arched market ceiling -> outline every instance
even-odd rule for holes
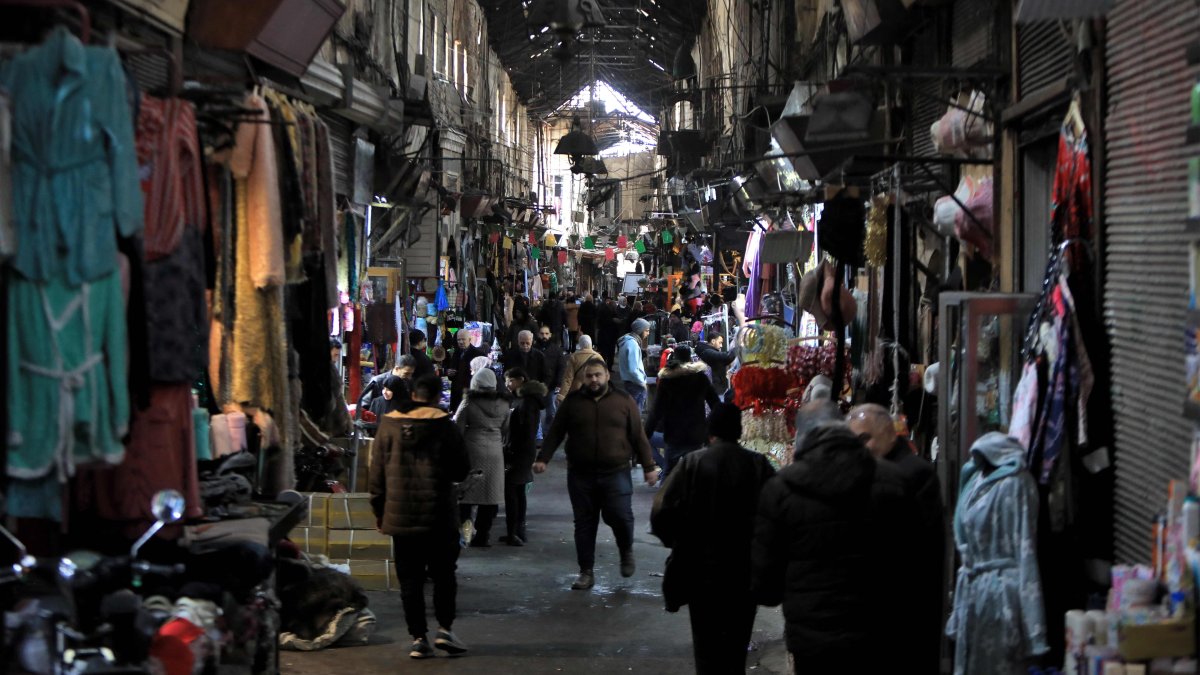
[[[490,42],[513,81],[517,94],[535,116],[546,117],[593,80],[593,49],[594,53],[594,79],[605,81],[644,111],[657,117],[663,99],[672,82],[670,73],[675,55],[681,44],[694,38],[707,8],[707,0],[594,0],[607,22],[603,28],[587,29],[580,35],[572,58],[565,62],[556,58],[555,49],[560,42],[554,32],[530,25],[527,19],[529,5],[540,0],[482,0],[488,22]]]

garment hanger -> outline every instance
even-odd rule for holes
[[[1083,135],[1086,131],[1086,125],[1083,119],[1082,114],[1081,94],[1077,89],[1073,94],[1068,110],[1065,123],[1071,125],[1072,130],[1077,138]]]

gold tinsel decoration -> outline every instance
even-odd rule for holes
[[[891,202],[890,197],[882,194],[873,197],[867,220],[867,224],[864,242],[864,253],[868,266],[878,268],[885,266],[887,259],[887,228],[888,216],[887,211]]]

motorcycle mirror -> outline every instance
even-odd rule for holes
[[[133,545],[131,549],[131,557],[136,559],[142,546],[167,524],[174,524],[182,519],[186,501],[182,494],[175,490],[164,490],[155,494],[151,503],[151,511],[157,520]]]
[[[184,496],[177,490],[164,490],[156,493],[152,500],[151,511],[157,520],[165,524],[173,524],[182,519],[186,503]]]
[[[0,524],[0,534],[16,547],[19,554],[18,558],[23,561],[28,555],[25,545],[7,529]]]

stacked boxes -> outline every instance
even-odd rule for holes
[[[291,533],[290,538],[308,553],[325,555],[335,564],[348,565],[352,575],[366,590],[392,590],[398,588],[394,575],[392,538],[377,531],[375,517],[370,505],[368,493],[351,493],[329,494],[314,493],[307,495],[310,509],[308,519]]]

